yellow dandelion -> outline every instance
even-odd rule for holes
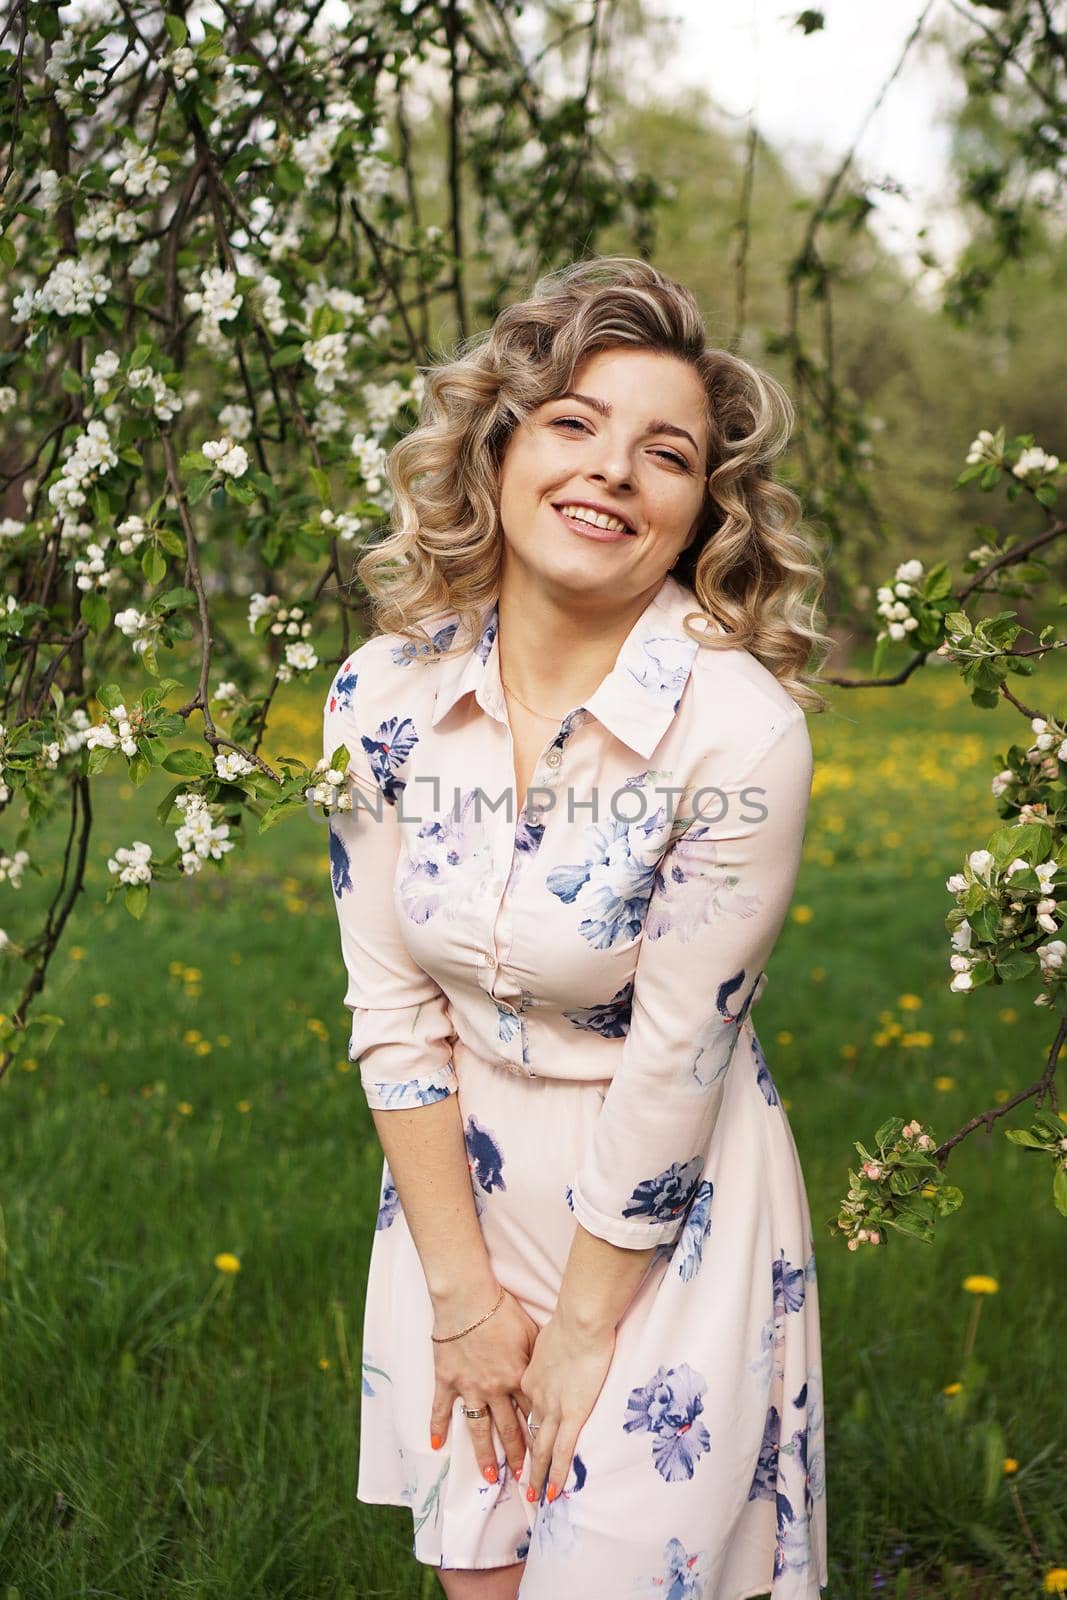
[[[1044,1588],[1046,1593],[1055,1594],[1067,1594],[1067,1568],[1057,1567],[1049,1570],[1044,1579]]]
[[[287,894],[295,894],[299,892],[302,886],[299,879],[290,875],[288,875],[282,878],[282,890]]]
[[[954,1026],[948,1033],[948,1041],[954,1044],[960,1044],[966,1041],[967,1035],[965,1030]]]
[[[961,1382],[957,1381],[944,1386],[942,1392],[947,1396],[952,1396],[961,1392],[963,1387]]]
[[[314,1018],[308,1018],[306,1022],[307,1029],[315,1035],[319,1040],[325,1040],[329,1037],[329,1032],[326,1026],[320,1019]]]
[[[105,1082],[98,1083],[98,1092],[102,1095],[106,1095],[110,1093],[109,1085]]]
[[[966,1277],[963,1281],[962,1286],[967,1292],[975,1294],[993,1294],[998,1292],[999,1286],[997,1279],[986,1275],[977,1274]]]
[[[168,965],[168,971],[171,976],[179,977],[183,974],[185,969],[183,963],[173,959]]]
[[[791,1100],[787,1097],[783,1096],[781,1100],[782,1106],[783,1109],[788,1112],[792,1106]]]
[[[200,969],[190,966],[186,966],[183,970],[183,974],[184,980],[188,983],[195,983],[200,981],[202,977],[202,973]]]
[[[294,896],[286,896],[284,903],[287,911],[291,914],[300,914],[304,912],[306,908],[304,902]]]
[[[927,1048],[933,1043],[933,1036],[930,1032],[923,1030],[917,1030],[909,1033],[904,1033],[901,1037],[901,1045],[905,1048]]]
[[[1000,1010],[998,1014],[1001,1021],[1007,1024],[1012,1024],[1018,1020],[1018,1013],[1016,1009],[1011,1007],[1005,1007]]]
[[[195,1055],[203,1056],[212,1052],[213,1046],[209,1040],[204,1039],[198,1042],[195,1047]]]
[[[993,1097],[996,1104],[1003,1104],[1010,1096],[1010,1091],[1005,1088],[998,1088],[993,1091]]]
[[[341,1073],[348,1073],[351,1069],[351,1063],[346,1060],[341,1060],[335,1063],[336,1070]]]
[[[186,1101],[182,1101],[178,1103],[177,1108],[178,1112],[183,1115],[188,1115],[192,1114],[193,1110],[192,1104]]]
[[[238,950],[234,950],[229,953],[229,959],[232,964],[236,965],[241,964],[242,958],[242,953]]]
[[[955,1087],[956,1081],[954,1077],[946,1075],[942,1075],[934,1078],[933,1083],[933,1087],[940,1092],[949,1092]]]
[[[199,1042],[203,1037],[200,1031],[195,1029],[187,1029],[183,1035],[183,1043],[189,1045],[193,1045]]]
[[[826,975],[826,969],[820,966],[816,966],[810,970],[810,977],[813,982],[822,982]]]
[[[806,924],[812,922],[814,914],[812,908],[806,905],[797,905],[793,907],[791,912],[792,920],[800,924]]]
[[[241,1099],[236,1104],[236,1109],[242,1114],[247,1113],[251,1110],[252,1102],[247,1099]]]
[[[142,1098],[147,1098],[151,1096],[153,1092],[153,1088],[152,1085],[142,1085],[140,1091]]]
[[[236,1255],[228,1252],[221,1252],[214,1257],[213,1264],[220,1272],[232,1275],[237,1273],[240,1269],[240,1261]]]
[[[229,1035],[225,1034],[219,1034],[216,1039],[216,1043],[219,1048],[228,1048],[231,1043],[231,1039]]]
[[[37,1058],[29,1057],[22,1062],[23,1071],[33,1072],[38,1069],[39,1063]]]
[[[898,997],[897,1005],[903,1010],[912,1011],[919,1009],[923,1002],[921,997],[912,993],[907,993]]]
[[[843,1058],[851,1060],[857,1056],[858,1052],[857,1048],[854,1044],[846,1043],[840,1047],[840,1054]]]
[[[788,1030],[779,1030],[776,1035],[776,1041],[779,1045],[786,1046],[792,1043],[794,1039],[793,1033]]]
[[[1017,1458],[1007,1457],[1003,1459],[1002,1470],[1005,1475],[1011,1475],[1017,1472],[1019,1464]]]
[[[91,997],[91,1001],[94,1006],[101,1008],[110,1006],[111,1002],[111,997],[105,993],[97,993]]]
[[[202,990],[200,985],[189,984],[185,986],[184,991],[186,998],[191,999],[196,999],[200,997]]]
[[[326,1357],[319,1357],[317,1364],[320,1370],[325,1371],[329,1370],[331,1363],[330,1359]]]
[[[84,960],[86,953],[85,948],[77,945],[72,945],[68,951],[69,959],[77,961]]]

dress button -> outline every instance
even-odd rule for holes
[[[557,748],[553,748],[547,754],[545,758],[546,765],[552,768],[559,767],[562,757],[562,752]]]

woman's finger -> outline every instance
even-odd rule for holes
[[[437,1377],[435,1384],[435,1391],[430,1420],[430,1437],[431,1447],[435,1450],[441,1449],[447,1437],[452,1408],[456,1397],[453,1389]]]
[[[532,1503],[540,1498],[546,1486],[547,1469],[552,1457],[555,1440],[559,1425],[559,1418],[536,1417],[537,1428],[532,1437],[530,1476],[526,1499]]]
[[[564,1488],[569,1477],[578,1434],[565,1424],[560,1427],[556,1435],[548,1471],[548,1479],[545,1492],[547,1500],[553,1501]]]
[[[516,1480],[520,1480],[525,1459],[526,1443],[513,1400],[510,1396],[505,1396],[492,1403],[492,1417],[508,1465]]]
[[[464,1410],[484,1411],[484,1415],[478,1418],[466,1417],[479,1470],[488,1483],[497,1483],[499,1472],[492,1434],[492,1420],[488,1401],[473,1399],[468,1396],[464,1399]]]

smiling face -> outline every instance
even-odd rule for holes
[[[703,388],[693,368],[676,357],[644,349],[621,347],[594,353],[577,367],[570,394],[539,405],[510,437],[501,463],[499,508],[504,540],[503,581],[533,582],[562,602],[583,594],[612,600],[614,606],[654,591],[696,532],[705,498],[709,441]],[[593,526],[559,510],[591,504],[627,521],[628,531]]]

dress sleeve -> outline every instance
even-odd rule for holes
[[[352,1017],[348,1057],[359,1064],[362,1086],[369,1105],[376,1109],[405,1109],[434,1102],[456,1092],[458,1083],[452,1060],[454,1034],[445,994],[431,977],[413,961],[403,942],[394,896],[394,881],[400,846],[400,828],[395,805],[404,786],[388,773],[379,783],[367,754],[375,750],[375,739],[364,737],[359,724],[357,686],[362,667],[356,653],[338,672],[324,706],[323,751],[329,764],[342,744],[349,752],[346,790],[352,797],[352,810],[331,813],[328,836],[331,879],[347,981],[344,1003]]]
[[[711,772],[695,784],[685,808],[694,818],[668,847],[655,873],[634,977],[629,1031],[571,1192],[575,1217],[588,1231],[618,1246],[642,1249],[674,1241],[683,1226],[685,1210],[700,1182],[738,1036],[787,913],[800,864],[813,764],[805,713],[798,707],[784,724],[778,719],[727,786]]]

